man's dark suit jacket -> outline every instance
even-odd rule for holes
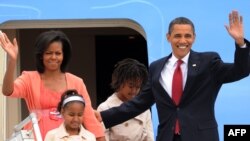
[[[152,106],[155,102],[158,111],[159,123],[156,140],[159,141],[173,141],[174,127],[177,116],[181,126],[181,135],[182,141],[218,141],[219,139],[216,118],[215,120],[214,107],[216,98],[223,83],[227,83],[239,80],[249,75],[249,52],[250,44],[246,40],[247,48],[239,48],[236,44],[236,47],[234,63],[224,63],[218,54],[213,52],[198,53],[191,50],[188,62],[188,71],[187,78],[182,98],[178,107],[174,103],[168,93],[164,89],[160,83],[159,79],[161,76],[161,71],[171,55],[158,60],[152,63],[149,68],[149,78],[147,83],[143,88],[140,94],[129,102],[123,103],[120,107],[116,107],[100,113],[106,128],[108,128],[117,124],[125,121],[141,113]]]

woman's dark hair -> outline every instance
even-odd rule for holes
[[[59,102],[57,107],[57,111],[61,112],[61,109],[67,106],[69,103],[74,102],[81,102],[85,107],[85,102],[83,101],[71,101],[67,103],[64,105],[63,104],[64,100],[68,98],[73,96],[77,96],[83,99],[84,100],[82,96],[83,95],[78,94],[77,90],[73,89],[69,89],[71,90],[67,90],[62,94],[60,102]]]
[[[36,40],[35,45],[35,54],[36,66],[37,70],[39,73],[43,73],[45,70],[43,62],[43,55],[46,49],[48,48],[51,43],[56,42],[61,42],[62,44],[63,50],[62,48],[63,54],[63,60],[60,68],[62,72],[65,72],[68,64],[70,60],[71,56],[71,45],[70,41],[66,35],[61,31],[52,30],[50,31],[44,32],[39,35]]]
[[[129,80],[135,81],[140,80],[142,81],[142,86],[146,83],[148,75],[148,72],[146,66],[138,61],[134,59],[128,58],[118,62],[115,66],[114,70],[112,74],[112,78],[111,87],[116,91],[119,89],[122,84]]]

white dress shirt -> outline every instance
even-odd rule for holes
[[[160,82],[163,87],[172,99],[172,81],[174,72],[177,66],[177,63],[178,59],[172,54],[171,58],[169,58],[169,59],[162,70],[160,80]],[[185,57],[181,59],[183,62],[180,67],[181,67],[183,79],[183,89],[184,89],[186,82],[187,77],[187,73],[188,69],[187,68],[188,64],[188,60],[190,53],[188,53]]]

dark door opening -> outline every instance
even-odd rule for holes
[[[97,105],[106,100],[113,92],[110,85],[111,81],[111,77],[113,70],[115,64],[119,61],[125,58],[131,58],[136,59],[147,66],[148,66],[148,57],[146,44],[146,40],[142,36],[138,34],[139,35],[108,35],[96,36],[96,62],[97,94]]]

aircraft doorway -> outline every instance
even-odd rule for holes
[[[19,55],[20,55],[17,66],[16,75],[19,76],[23,70],[35,70],[34,51],[34,43],[37,36],[42,32],[49,30],[61,30],[68,36],[72,44],[72,57],[68,67],[68,71],[82,78],[83,79],[88,91],[92,102],[92,106],[95,108],[109,96],[112,92],[110,85],[111,76],[114,64],[123,59],[128,57],[136,59],[148,66],[148,60],[147,47],[144,30],[140,26],[138,23],[127,19],[109,19],[103,20],[64,20],[34,21],[30,20],[26,21],[11,21],[1,24],[0,27],[4,32],[8,34],[10,38],[16,37],[19,45]],[[7,98],[6,123],[7,128],[6,130],[7,136],[10,136],[13,128],[17,123],[16,121],[20,121],[27,117],[29,114],[24,100],[14,101],[10,98]],[[18,106],[15,110],[11,109],[13,103]]]
[[[64,32],[69,38],[72,44],[73,55],[68,68],[68,71],[82,78],[86,86],[92,101],[92,106],[95,108],[109,96],[112,94],[112,90],[110,86],[111,80],[111,75],[113,70],[113,66],[119,61],[125,58],[131,58],[136,59],[141,62],[148,66],[148,61],[147,52],[146,41],[141,35],[137,34],[133,34],[126,32],[111,32],[113,31],[120,30],[119,28],[99,29],[101,28],[84,29],[78,28],[80,29],[56,29]],[[51,29],[23,29],[19,30],[20,52],[20,73],[24,70],[35,70],[34,54],[34,42],[36,38],[41,32],[46,31]],[[25,118],[28,114],[27,108],[22,108],[22,118]],[[101,30],[110,31],[106,33],[98,34]],[[22,107],[26,107],[25,101],[21,101]]]

